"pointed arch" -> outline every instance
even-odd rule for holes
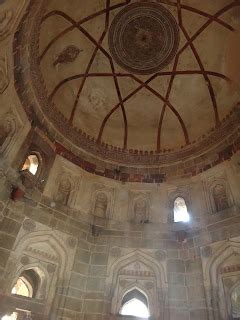
[[[14,286],[26,271],[30,270],[34,272],[38,276],[39,280],[38,286],[34,288],[34,284],[30,283],[32,287],[32,292],[31,297],[34,298],[42,300],[47,298],[51,280],[49,276],[49,274],[47,270],[42,264],[36,263],[29,263],[31,264],[23,265],[18,265],[15,275],[9,287],[9,293],[13,294],[12,290]]]
[[[136,286],[125,292],[122,298],[121,306],[119,312],[122,315],[126,315],[133,316],[137,317],[138,316],[145,318],[149,318],[150,317],[149,304],[149,300],[147,295],[144,291],[144,289],[142,290],[140,289]],[[139,306],[140,310],[136,310]],[[132,308],[131,306],[132,303]]]
[[[72,195],[75,189],[75,182],[72,176],[69,174],[65,172],[65,173],[60,174],[56,180],[57,189],[55,195],[54,193],[54,198],[56,202],[66,206],[69,205],[71,205],[72,201]]]
[[[113,263],[108,271],[108,275],[107,282],[111,281],[111,282],[115,283],[116,282],[116,278],[119,271],[119,270],[128,265],[137,261],[139,261],[146,265],[148,267],[153,270],[154,274],[156,275],[157,287],[159,288],[166,287],[167,285],[167,278],[165,270],[163,265],[159,262],[149,255],[145,254],[144,252],[140,250],[136,250],[120,258]]]
[[[209,259],[205,265],[204,279],[204,283],[205,287],[210,320],[225,320],[228,316],[228,298],[225,297],[224,293],[224,289],[221,272],[220,274],[221,267],[226,261],[230,261],[233,256],[240,255],[240,241],[239,237],[237,241],[227,241],[220,246],[213,254]]]
[[[51,252],[54,251],[56,255],[54,258],[50,253],[48,256],[46,254],[46,259],[50,261],[54,260],[59,263],[59,276],[63,277],[68,264],[68,258],[67,260],[69,250],[66,247],[66,246],[60,237],[55,233],[51,230],[45,230],[43,231],[34,231],[26,234],[17,241],[14,246],[13,250],[16,252],[23,252],[30,247],[34,247],[35,244],[40,245],[40,244],[44,245],[46,249],[46,252],[48,247],[50,249],[47,250]]]
[[[17,132],[17,125],[16,120],[13,114],[9,112],[3,116],[1,121],[0,122],[0,153],[5,153],[7,150]]]
[[[117,259],[111,263],[110,261],[107,273],[106,286],[107,294],[113,297],[112,302],[112,314],[118,314],[121,306],[122,300],[125,294],[133,289],[137,289],[144,293],[147,296],[150,314],[155,317],[163,316],[165,303],[166,303],[167,287],[166,267],[161,262],[157,262],[153,257],[140,250],[136,250]]]

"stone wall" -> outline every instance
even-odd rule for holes
[[[207,213],[194,220],[185,231],[187,236],[184,242],[179,242],[177,233],[176,224],[157,223],[137,224],[125,221],[121,223],[112,219],[105,222],[104,226],[92,226],[93,220],[81,211],[61,205],[53,206],[51,197],[43,196],[30,198],[28,194],[19,201],[10,201],[11,187],[12,183],[18,179],[18,175],[5,163],[1,172],[1,225],[0,241],[1,263],[1,294],[0,309],[3,314],[7,310],[13,311],[16,306],[27,310],[31,310],[35,317],[44,310],[45,313],[39,316],[51,319],[104,319],[109,318],[111,313],[115,312],[119,302],[115,288],[123,289],[133,286],[134,281],[149,294],[153,293],[154,299],[151,306],[155,318],[172,320],[187,319],[225,319],[218,312],[218,306],[212,304],[211,280],[206,280],[207,259],[211,258],[214,252],[220,256],[225,249],[220,247],[233,240],[239,244],[240,217],[239,207],[235,205],[228,209],[216,214]],[[56,265],[61,259],[61,264],[66,260],[70,265],[66,276],[60,276],[54,285],[52,299],[48,300],[50,309],[42,308],[43,300],[32,302],[11,297],[9,290],[14,277],[14,264],[22,254],[17,243],[22,241],[24,231],[29,238],[32,232],[38,232],[43,242],[50,243],[50,236],[56,234],[61,240],[66,251],[59,254],[60,260],[55,260]],[[31,251],[35,258],[44,263],[46,259],[40,251]],[[44,253],[45,244],[40,245]],[[210,310],[215,308],[215,316]],[[236,256],[240,264],[240,259],[238,255]]]
[[[18,171],[24,158],[23,150],[28,151],[31,126],[18,99],[14,88],[12,47],[14,30],[28,1],[4,1],[4,10],[13,10],[10,24],[5,24],[4,33],[0,32],[2,71],[0,101],[0,120],[10,125],[7,138],[0,150],[0,316],[18,309],[31,311],[33,319],[51,319],[66,320],[75,319],[92,320],[117,319],[123,291],[137,286],[151,297],[149,304],[154,319],[169,320],[225,320],[228,316],[229,296],[234,285],[239,282],[240,190],[240,156],[237,152],[231,159],[194,177],[174,180],[159,184],[125,183],[90,174],[58,155],[54,160],[42,186],[34,185],[31,188],[24,186]],[[41,299],[29,299],[11,295],[11,288],[20,272],[28,267],[41,269],[45,284],[41,289]],[[181,195],[187,202],[191,218],[190,224],[184,226],[168,222],[172,214],[174,198]],[[220,205],[228,203],[226,208],[217,212],[212,191],[219,184],[225,187],[226,195]],[[20,187],[26,194],[16,201],[11,200],[13,187]],[[98,196],[104,193],[107,204]],[[180,168],[187,172],[190,168]],[[60,187],[70,185],[70,188]]]

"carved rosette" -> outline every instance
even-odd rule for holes
[[[166,252],[162,250],[159,250],[155,252],[155,256],[157,260],[161,262],[166,260],[167,256]]]
[[[135,74],[152,74],[158,72],[169,64],[176,54],[179,44],[179,27],[173,15],[164,7],[156,3],[138,2],[129,5],[117,14],[112,23],[109,33],[109,46],[112,56],[117,63],[124,69]]]
[[[67,240],[67,244],[69,248],[74,249],[75,248],[77,244],[77,240],[75,238],[71,237],[70,236]]]
[[[29,264],[30,262],[30,260],[28,256],[23,256],[20,261],[23,266],[24,264],[24,266]]]
[[[210,246],[206,246],[208,247],[205,247],[201,249],[201,253],[202,257],[207,258],[211,257],[212,255],[212,248]]]

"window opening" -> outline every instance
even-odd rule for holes
[[[39,161],[37,156],[35,155],[29,155],[26,160],[22,168],[23,171],[27,170],[28,171],[33,175],[36,175],[39,165]]]
[[[120,312],[121,315],[131,316],[143,318],[148,319],[150,316],[150,314],[148,306],[148,302],[146,296],[142,293],[136,289],[134,289],[126,294],[123,299],[122,302],[122,306]]]
[[[180,197],[179,197],[175,199],[174,204],[174,222],[189,222],[190,218],[187,207],[186,203],[184,199]]]
[[[148,319],[150,316],[149,311],[146,305],[141,301],[135,298],[130,301],[126,302],[123,306],[120,313],[122,315],[132,316],[144,318]]]
[[[19,277],[17,281],[13,288],[12,289],[11,293],[16,295],[20,295],[26,297],[32,297],[32,295],[33,289],[31,285],[27,279],[23,277]]]
[[[10,315],[6,315],[1,318],[1,320],[17,320],[17,313],[13,312],[15,313],[13,313]]]
[[[16,283],[12,289],[11,293],[14,294],[23,296],[31,298],[33,298],[36,296],[39,286],[40,280],[39,276],[35,270],[31,269],[27,269],[26,271],[25,269],[19,277]]]

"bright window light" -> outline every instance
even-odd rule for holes
[[[182,198],[178,197],[174,202],[174,222],[189,222],[190,218],[187,208],[185,200]]]
[[[120,313],[122,315],[133,316],[148,319],[150,316],[149,311],[146,305],[141,301],[135,298],[123,305],[123,306]]]
[[[14,294],[22,296],[29,297],[31,296],[29,288],[31,287],[31,286],[25,278],[19,278],[17,281],[17,282],[13,288],[12,289],[11,293]],[[28,283],[29,287],[27,285]]]
[[[12,315],[6,315],[1,318],[1,320],[17,320],[17,313],[13,313]]]
[[[26,160],[22,168],[23,172],[24,170],[28,170],[32,175],[36,175],[39,165],[39,161],[37,156],[35,155],[29,155]]]

